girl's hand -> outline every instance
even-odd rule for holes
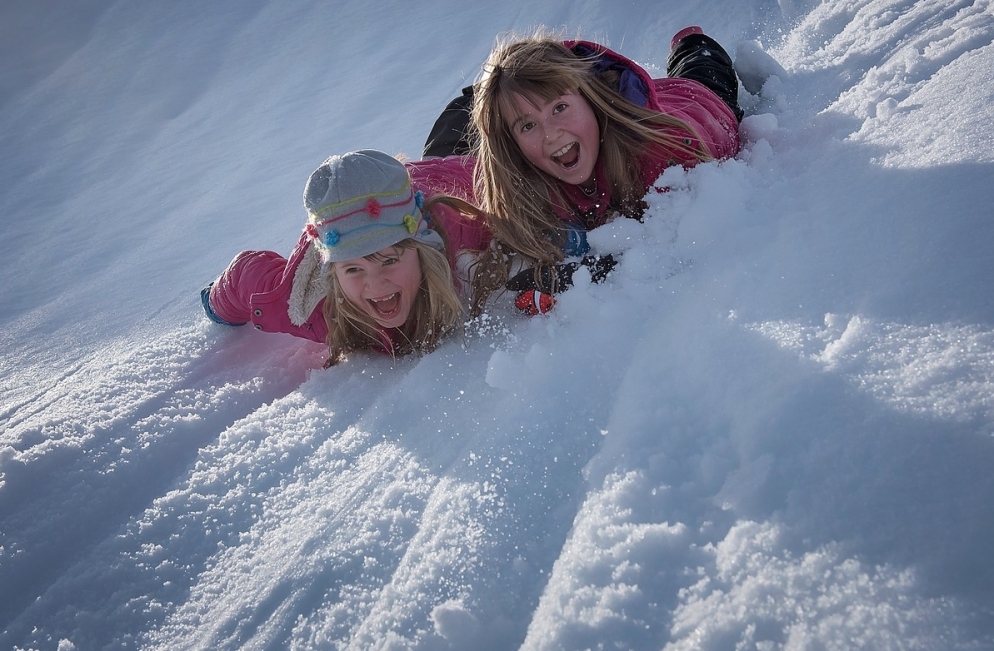
[[[588,268],[593,283],[600,283],[613,269],[618,262],[612,254],[600,256],[590,255],[584,257],[578,262],[563,263],[539,268],[537,275],[535,269],[525,269],[514,276],[506,284],[506,288],[512,291],[538,290],[547,294],[552,294],[564,291],[572,285],[573,274],[582,265]]]
[[[515,300],[515,306],[524,313],[529,316],[534,316],[540,314],[544,314],[552,310],[556,302],[553,296],[535,289],[529,289],[518,294]]]
[[[551,267],[542,267],[536,275],[535,269],[526,269],[511,278],[506,285],[507,289],[519,292],[515,299],[515,306],[529,316],[546,313],[552,310],[556,303],[553,293],[563,291],[572,285],[572,278],[575,271],[582,265],[587,267],[591,275],[592,282],[597,283],[604,279],[616,265],[618,261],[611,255],[603,256],[585,256],[581,261],[555,265]]]

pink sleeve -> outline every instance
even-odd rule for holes
[[[287,264],[287,260],[278,254],[270,251],[243,251],[236,256],[212,286],[209,299],[211,307],[220,318],[233,324],[243,324],[251,321],[251,313],[250,300],[253,294],[269,292],[283,279]]]
[[[669,115],[682,119],[694,128],[708,152],[717,160],[736,156],[740,147],[738,122],[733,112],[718,96],[704,85],[692,80],[680,78],[653,79],[659,110]]]
[[[453,157],[412,162],[406,164],[415,188],[422,191],[427,200],[437,194],[444,194],[460,198],[477,206],[473,186],[473,171],[475,164],[475,158],[467,156]],[[491,239],[489,231],[480,221],[474,220],[444,206],[439,206],[433,209],[434,217],[441,222],[449,243],[451,258],[466,250],[480,251],[487,247]]]
[[[452,255],[450,257],[458,255],[461,251],[481,251],[489,245],[491,238],[490,232],[482,222],[468,217],[446,206],[436,206],[433,210],[433,218],[440,221],[445,232]]]
[[[444,194],[454,196],[476,205],[475,197],[473,189],[473,172],[475,165],[475,158],[468,156],[451,156],[449,157],[410,162],[405,164],[411,176],[412,184],[416,190],[422,191],[426,199],[438,194]]]

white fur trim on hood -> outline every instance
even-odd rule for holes
[[[327,295],[328,283],[320,254],[315,246],[311,245],[307,249],[295,271],[288,303],[288,315],[290,320],[294,325],[299,326],[305,323],[322,299]]]

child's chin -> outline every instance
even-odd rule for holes
[[[574,168],[566,169],[568,168],[559,167],[554,175],[558,179],[563,182],[573,185],[580,185],[590,180],[592,174],[583,174],[581,170]]]
[[[378,325],[384,328],[399,328],[406,322],[406,318],[395,317],[390,319],[384,319],[374,316],[374,319]]]

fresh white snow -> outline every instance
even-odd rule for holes
[[[694,650],[994,649],[994,89],[994,9],[990,0],[700,0],[440,2],[266,0],[194,2],[11,0],[0,5],[0,646],[21,651],[311,649],[611,649]],[[324,371],[322,347],[284,336],[213,325],[201,313],[198,290],[245,247],[289,252],[305,220],[300,195],[307,175],[330,154],[371,147],[416,158],[436,113],[472,79],[498,34],[543,24],[603,42],[662,75],[671,33],[697,23],[726,46],[743,74],[744,149],[735,160],[666,172],[645,223],[622,219],[589,234],[595,250],[623,255],[608,281],[595,286],[581,273],[550,316],[527,319],[501,303],[461,338],[420,359],[360,355]]]

